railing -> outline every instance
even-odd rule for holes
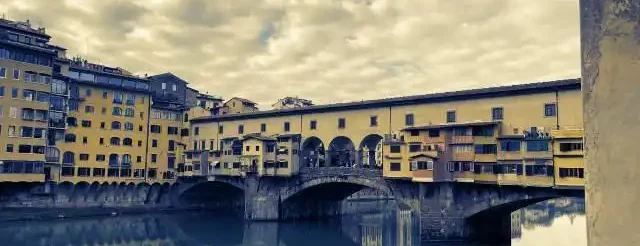
[[[474,139],[473,140],[473,136],[469,135],[465,135],[461,136],[452,136],[451,142],[454,144],[468,144],[473,143]]]
[[[356,176],[360,177],[381,178],[382,176],[382,170],[378,169],[362,168],[340,167],[301,167],[300,170],[300,175],[307,176],[317,177],[336,176]]]

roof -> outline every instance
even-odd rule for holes
[[[3,44],[12,46],[20,48],[27,49],[34,51],[50,54],[48,55],[56,55],[55,51],[52,50],[45,47],[41,47],[34,45],[29,45],[9,40],[4,40],[0,39],[0,44]]]
[[[425,154],[420,154],[412,156],[411,156],[408,158],[413,159],[421,157],[425,157],[433,159],[438,159],[438,157],[437,156],[433,156]]]
[[[220,100],[221,102],[222,98],[220,97],[215,96],[202,93],[200,93],[195,97],[200,98],[202,98],[216,100]]]
[[[264,135],[258,134],[248,134],[243,136],[242,140],[251,139],[255,139],[263,141],[276,141],[276,139],[272,137],[262,136]]]
[[[35,35],[45,38],[49,39],[52,37],[45,33],[45,29],[41,27],[40,28],[36,28],[32,27],[28,20],[25,22],[14,21],[0,18],[0,26],[6,27],[7,28],[11,28],[12,30]]]
[[[289,138],[300,137],[301,137],[301,134],[281,134],[274,136],[279,139]]]
[[[462,127],[475,126],[490,126],[498,124],[500,122],[488,121],[474,121],[472,122],[455,123],[441,124],[430,125],[420,126],[408,127],[403,129],[404,131],[417,130],[441,129],[444,128]]]
[[[151,76],[149,76],[149,79],[158,78],[162,78],[166,77],[173,78],[185,83],[186,84],[188,84],[188,82],[182,79],[174,74],[170,72],[166,72],[164,73]]]
[[[510,96],[571,90],[580,90],[581,86],[580,79],[568,79],[546,82],[542,82],[514,85],[484,88],[458,91],[390,98],[369,100],[355,102],[341,103],[294,108],[269,110],[238,114],[220,115],[192,119],[193,123],[208,122],[217,122],[280,116],[296,115],[312,113],[333,112],[351,110],[408,105],[452,101]]]
[[[238,97],[234,97],[230,99],[226,102],[228,102],[235,99],[244,103],[250,104],[254,104],[252,105],[258,104],[250,100]]]
[[[85,71],[98,74],[105,75],[121,77],[125,78],[134,79],[140,81],[144,81],[149,82],[149,79],[130,75],[124,74],[106,72],[85,67],[77,65],[73,62],[71,62],[69,68],[72,69]],[[97,64],[97,65],[102,66],[104,65],[101,65]]]

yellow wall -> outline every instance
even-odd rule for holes
[[[135,105],[127,105],[125,96],[123,94],[123,105],[113,104],[114,90],[92,86],[79,85],[79,94],[84,101],[79,102],[78,112],[70,111],[68,117],[75,117],[77,121],[77,127],[68,126],[65,134],[76,134],[76,143],[66,143],[63,139],[57,143],[61,153],[61,159],[64,152],[69,151],[75,153],[75,177],[60,177],[60,181],[78,182],[82,181],[91,182],[95,181],[104,182],[144,182],[144,177],[135,178],[133,174],[136,169],[145,170],[147,138],[147,122],[149,115],[149,95],[128,91],[120,91],[124,94],[134,94],[136,98]],[[127,177],[108,177],[107,173],[109,158],[111,153],[118,154],[120,162],[125,154],[131,155],[131,175]],[[79,177],[77,167],[91,167],[93,176],[93,168],[105,168],[105,177]],[[122,107],[122,116],[112,116],[113,107]],[[124,117],[125,108],[134,108],[134,117]],[[110,144],[111,137],[119,137],[121,142],[119,146]],[[117,121],[121,123],[121,130],[112,129],[112,121]],[[124,138],[131,138],[133,142],[132,146],[123,146]],[[133,123],[133,131],[125,131],[125,122]],[[82,120],[91,120],[91,127],[82,127]],[[80,154],[89,154],[89,159],[85,161],[80,161]],[[95,161],[98,154],[105,155],[105,161]],[[94,106],[94,112],[85,112],[85,106]],[[103,92],[107,92],[107,99],[103,98]],[[101,122],[105,122],[105,128],[101,129]],[[83,137],[87,137],[87,144],[83,143]],[[100,138],[104,139],[104,143],[100,145]],[[91,95],[87,95],[87,90],[91,90]],[[105,108],[105,114],[102,113],[102,108]],[[153,167],[150,162],[148,167]],[[139,155],[141,161],[137,161]],[[140,140],[141,146],[137,145]],[[138,128],[142,126],[142,131]]]
[[[174,111],[152,108],[152,112],[154,111],[162,113],[165,112],[167,113],[180,115],[180,117],[173,119],[160,118],[151,116],[150,121],[150,127],[154,125],[160,126],[161,132],[159,133],[155,133],[149,132],[148,157],[148,168],[156,168],[158,174],[154,180],[149,177],[151,183],[156,180],[164,182],[165,181],[173,181],[173,179],[164,179],[163,173],[172,172],[177,168],[178,162],[183,153],[183,149],[179,143],[183,143],[183,137],[181,137],[181,131],[184,127],[183,112],[179,111]],[[168,168],[168,158],[171,153],[176,157],[173,170]],[[169,134],[168,127],[176,127],[178,130],[177,134]],[[174,149],[172,152],[169,148],[169,142],[170,140],[174,141]],[[152,147],[153,140],[157,140],[157,147]],[[152,155],[156,155],[156,162],[152,162]]]

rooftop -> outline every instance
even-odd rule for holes
[[[249,119],[303,114],[308,113],[313,113],[332,112],[349,110],[364,109],[379,107],[386,107],[427,103],[474,99],[475,98],[486,98],[541,93],[568,90],[579,90],[581,86],[580,78],[572,79],[503,86],[437,93],[409,96],[341,103],[285,109],[279,109],[237,114],[209,116],[192,119],[193,123],[228,121],[244,119]]]
[[[486,121],[471,121],[473,122],[452,123],[442,124],[438,124],[419,126],[408,127],[403,129],[404,131],[419,130],[441,129],[444,128],[462,127],[479,126],[490,126],[498,124],[500,122]]]
[[[3,18],[5,17],[0,17],[0,26],[1,26],[15,30],[37,35],[48,39],[50,38],[50,36],[46,34],[45,28],[41,27],[36,27],[32,26],[30,21],[29,20],[23,21],[14,21]]]
[[[251,104],[255,105],[256,103],[250,100],[243,98],[238,97],[234,97],[228,100],[229,101],[233,100],[235,99],[240,101],[244,103]]]
[[[115,75],[123,77],[132,79],[148,81],[148,79],[140,76],[133,75],[128,71],[122,68],[118,67],[111,67],[99,64],[87,62],[87,60],[83,60],[75,58],[70,61],[70,68],[88,71],[100,74],[107,75]]]

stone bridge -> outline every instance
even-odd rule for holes
[[[437,183],[415,183],[408,180],[394,179],[384,179],[380,170],[338,167],[321,167],[319,168],[303,168],[298,175],[291,177],[259,177],[255,176],[237,177],[229,177],[213,176],[206,179],[192,180],[181,183],[173,196],[176,204],[201,206],[215,210],[237,212],[249,220],[284,220],[317,219],[341,214],[341,205],[345,198],[365,187],[370,187],[381,191],[394,198],[402,209],[411,210],[420,220],[422,241],[461,240],[473,239],[506,241],[510,239],[510,213],[516,210],[546,200],[565,196],[580,197],[584,196],[583,190],[560,190],[548,187],[504,186],[485,184],[445,182]]]

